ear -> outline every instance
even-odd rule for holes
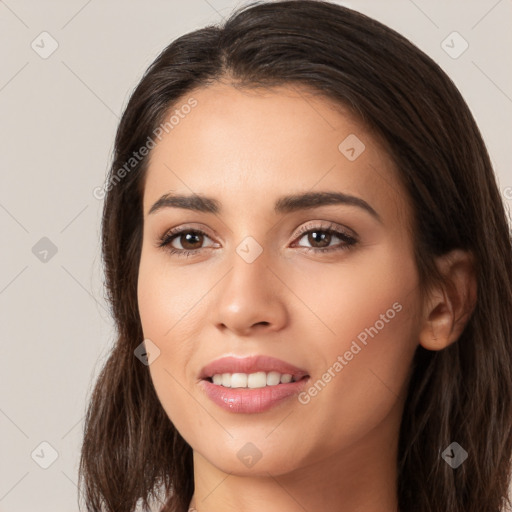
[[[475,308],[477,295],[477,283],[475,275],[474,260],[471,253],[457,249],[436,259],[436,265],[444,278],[443,283],[435,287],[430,293],[423,306],[422,324],[419,336],[420,345],[429,350],[442,350],[459,338]]]

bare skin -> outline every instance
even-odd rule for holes
[[[326,100],[290,86],[265,91],[239,90],[227,84],[217,84],[191,93],[198,103],[153,149],[144,190],[144,233],[138,285],[138,300],[144,336],[157,346],[161,353],[149,367],[154,386],[167,415],[193,449],[195,490],[191,505],[200,512],[297,512],[322,510],[336,512],[397,512],[396,465],[398,435],[413,354],[418,345],[438,351],[459,338],[476,294],[469,256],[458,250],[437,263],[455,286],[448,292],[435,288],[427,299],[420,292],[411,231],[411,205],[386,152],[355,119]],[[199,374],[205,365],[224,355],[246,356],[267,354],[307,370],[309,379],[305,394],[291,397],[266,411],[252,414],[238,413],[221,408],[203,393]],[[356,204],[330,204],[277,214],[273,205],[281,196],[318,191],[339,192],[364,200],[379,216]],[[217,199],[222,209],[216,214],[171,207],[148,212],[162,194],[196,194]],[[337,146],[353,133],[366,147],[353,162]],[[251,264],[241,257],[236,248],[250,236],[264,250]],[[262,457],[251,468],[237,456],[250,442]],[[160,237],[173,228],[185,229],[167,247],[158,247]],[[348,247],[346,239],[324,231],[330,227],[357,240]],[[193,251],[187,258],[169,253],[170,248]],[[306,232],[298,234],[301,227],[325,234],[325,241]],[[315,393],[308,391],[320,378],[329,381]],[[206,233],[187,240],[184,234],[200,230]],[[345,357],[355,341],[361,350]],[[324,246],[331,252],[313,252]],[[360,341],[369,330],[365,345]]]

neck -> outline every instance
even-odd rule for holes
[[[320,510],[328,512],[397,512],[398,508],[396,480],[398,439],[396,422],[390,422],[375,429],[345,450],[334,452],[320,460],[312,460],[289,472],[281,474],[272,470],[243,475],[226,472],[214,466],[194,450],[194,467],[195,491],[190,506],[198,512],[259,512],[263,509],[267,512],[299,512]]]

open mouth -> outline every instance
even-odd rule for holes
[[[230,413],[261,413],[280,405],[284,407],[286,403],[293,405],[293,398],[306,386],[310,376],[307,371],[283,360],[264,355],[237,357],[230,355],[213,361],[204,367],[198,375],[202,390],[211,401]]]
[[[278,386],[282,384],[288,384],[309,378],[309,375],[294,375],[287,373],[282,373],[275,371],[265,372],[262,371],[253,373],[219,373],[203,379],[211,383],[227,388],[243,388],[254,389],[268,387]]]

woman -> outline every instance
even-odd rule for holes
[[[178,38],[159,55],[134,91],[117,130],[114,160],[105,189],[103,248],[107,288],[118,330],[118,339],[95,387],[88,410],[80,470],[88,510],[129,511],[158,499],[162,511],[285,510],[499,512],[506,504],[512,449],[512,250],[507,220],[485,145],[468,108],[454,84],[433,61],[396,32],[357,12],[319,0],[249,4],[219,27],[213,25]]]

